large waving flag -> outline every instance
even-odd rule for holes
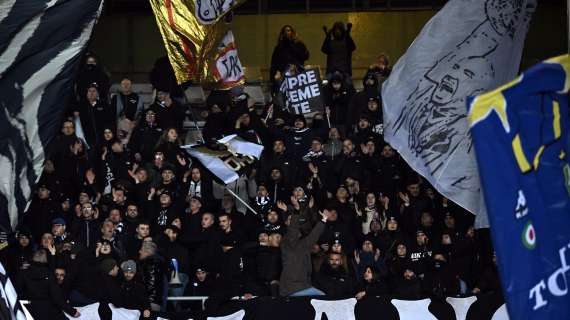
[[[0,1],[0,227],[8,231],[17,225],[19,216],[26,208],[32,188],[39,178],[44,160],[44,149],[56,133],[65,107],[66,99],[73,91],[73,80],[77,64],[102,8],[102,0],[73,1],[69,0],[38,0],[36,1]]]
[[[193,0],[150,0],[157,24],[161,33],[168,56],[179,84],[191,81],[198,82],[205,86],[218,89],[228,89],[243,84],[245,80],[243,68],[237,54],[234,38],[224,18],[231,14],[231,10],[247,0],[219,0],[215,1]]]
[[[494,246],[497,253],[501,278],[511,319],[570,319],[570,173],[568,157],[570,153],[568,137],[568,91],[570,87],[570,55],[565,55],[536,65],[513,81],[493,91],[469,99],[469,121],[475,147],[481,180],[490,219]]]
[[[479,227],[486,224],[486,213],[481,194],[477,167],[466,120],[466,97],[492,89],[514,78],[518,71],[523,45],[530,19],[536,7],[536,0],[450,0],[426,25],[407,51],[396,64],[390,76],[383,85],[382,91],[385,139],[398,151],[411,167],[425,177],[440,193],[484,220],[478,220]]]

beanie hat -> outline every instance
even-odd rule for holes
[[[121,268],[123,272],[136,272],[137,270],[136,262],[133,260],[128,260],[121,263]]]
[[[115,260],[113,259],[105,259],[99,264],[99,268],[98,269],[105,274],[108,274],[117,264]]]

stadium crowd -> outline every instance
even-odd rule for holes
[[[387,295],[411,299],[475,294],[501,290],[488,236],[473,228],[474,217],[441,195],[406,164],[382,136],[382,100],[379,87],[391,71],[385,54],[362,76],[363,90],[357,93],[352,84],[352,53],[356,47],[350,35],[351,25],[339,22],[330,30],[326,28],[322,52],[327,55],[326,84],[323,89],[326,110],[310,119],[282,111],[277,103],[257,112],[247,95],[239,90],[212,91],[207,100],[207,116],[202,135],[208,148],[221,148],[215,141],[225,135],[236,134],[243,139],[266,146],[261,159],[245,170],[229,188],[255,210],[250,210],[225,189],[207,169],[181,149],[187,107],[165,58],[158,60],[149,78],[156,91],[156,99],[146,110],[128,78],[121,80],[119,92],[110,94],[110,79],[94,55],[88,55],[78,73],[73,101],[69,105],[59,133],[47,151],[43,174],[19,229],[0,256],[21,298],[32,301],[32,311],[42,315],[37,319],[62,319],[62,312],[78,316],[74,307],[101,301],[101,314],[109,316],[104,303],[141,311],[141,318],[153,317],[158,311],[200,308],[199,304],[188,302],[167,303],[166,296],[210,296],[205,306],[212,310],[233,297],[326,295],[335,298]],[[278,89],[279,78],[293,66],[301,69],[310,54],[291,26],[284,26],[273,54],[270,77]]]

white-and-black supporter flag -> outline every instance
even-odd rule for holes
[[[44,149],[56,133],[68,98],[73,91],[73,84],[76,68],[102,8],[102,0],[1,0],[0,5],[0,227],[8,231],[17,225],[20,214],[24,212],[29,201],[32,188],[39,178],[44,160]]]
[[[0,263],[0,319],[26,320],[26,317],[17,296],[15,289],[7,275],[4,267]]]

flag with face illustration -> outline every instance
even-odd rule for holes
[[[536,7],[536,0],[450,0],[426,25],[404,55],[399,59],[382,88],[382,94],[385,140],[397,150],[412,168],[423,176],[443,195],[476,215],[478,226],[486,226],[486,212],[481,193],[478,172],[466,118],[466,97],[495,88],[513,78],[518,72],[523,45],[530,19]]]
[[[510,319],[570,319],[570,312],[568,278],[570,274],[570,173],[568,157],[570,150],[568,142],[568,91],[570,87],[570,55],[565,55],[536,65],[513,81],[495,90],[470,98],[468,119],[470,124],[486,203],[488,210],[494,246],[497,254],[499,270]]]
[[[32,189],[39,178],[43,168],[45,149],[58,130],[68,98],[73,91],[73,84],[76,68],[102,8],[102,0],[38,0],[36,1],[0,1],[0,229],[9,230],[18,224],[20,214],[24,212],[29,201]]]

